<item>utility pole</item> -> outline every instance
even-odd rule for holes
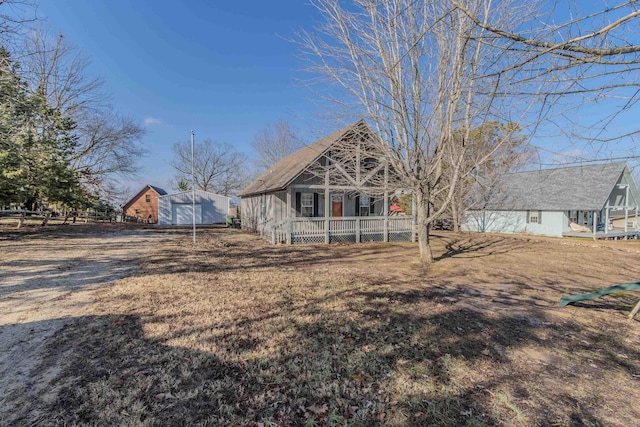
[[[195,202],[195,185],[194,162],[194,135],[195,135],[193,130],[191,130],[191,164],[192,186],[192,212],[193,234],[193,243],[196,244],[196,223]]]

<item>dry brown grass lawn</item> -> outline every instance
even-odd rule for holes
[[[186,230],[174,241],[155,247],[135,274],[95,291],[96,300],[51,339],[45,364],[64,365],[63,373],[51,385],[58,397],[44,405],[36,420],[26,415],[20,422],[43,425],[78,424],[119,425],[383,425],[632,426],[640,421],[640,333],[637,321],[628,321],[626,316],[640,294],[628,292],[564,308],[557,306],[561,296],[640,279],[640,243],[636,241],[595,243],[586,241],[441,233],[433,236],[434,253],[440,260],[428,270],[415,264],[416,248],[412,243],[314,246],[270,246],[253,235],[223,229],[201,231],[199,241],[194,247]]]

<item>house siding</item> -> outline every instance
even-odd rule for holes
[[[209,224],[224,223],[230,208],[230,198],[212,193],[196,190],[195,195],[195,203],[201,205],[201,224]],[[171,225],[175,224],[175,218],[173,218],[173,205],[178,204],[192,204],[192,192],[183,192],[158,197],[158,225]]]
[[[280,191],[271,193],[256,195],[241,198],[241,220],[242,228],[249,231],[262,233],[273,224],[281,221],[286,218],[286,196],[286,191]]]
[[[559,237],[562,237],[562,233],[568,228],[568,218],[566,212],[558,211],[543,211],[542,216],[541,223],[527,223],[527,211],[495,211],[488,210],[484,211],[467,211],[461,225],[463,231],[498,233],[511,234],[530,234]]]
[[[147,221],[150,223],[157,223],[159,218],[159,196],[157,192],[148,186],[146,191],[139,195],[136,199],[129,202],[125,210],[124,214],[129,217],[134,217],[141,221]],[[148,195],[150,199],[150,202],[145,201]]]

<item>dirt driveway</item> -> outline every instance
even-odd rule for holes
[[[90,304],[92,291],[104,284],[125,276],[135,271],[138,263],[147,250],[154,245],[171,237],[165,234],[159,234],[144,230],[95,224],[48,228],[47,229],[4,230],[0,233],[0,404],[5,415],[14,413],[12,409],[39,392],[59,370],[61,366],[53,365],[42,369],[42,350],[48,339],[65,326],[68,320],[83,313],[83,308]]]

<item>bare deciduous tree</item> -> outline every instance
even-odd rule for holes
[[[472,130],[487,122],[520,123],[529,136],[555,119],[566,119],[569,109],[609,95],[613,89],[623,89],[626,109],[638,99],[637,65],[639,48],[635,45],[638,14],[636,1],[622,1],[612,7],[603,6],[594,12],[571,14],[571,20],[557,24],[541,18],[539,11],[548,3],[483,0],[396,0],[380,1],[356,0],[343,7],[341,0],[313,0],[313,4],[324,19],[315,32],[304,32],[298,36],[311,71],[321,77],[318,81],[332,85],[334,90],[323,90],[343,107],[350,98],[352,114],[363,114],[380,137],[380,149],[405,187],[412,190],[415,198],[420,256],[423,262],[433,261],[428,241],[430,224],[448,209],[460,183],[496,155],[512,136],[506,135],[497,145],[470,161],[468,146]],[[573,96],[583,97],[574,103]]]
[[[193,165],[195,184],[196,188],[205,191],[213,192],[227,196],[236,194],[245,184],[242,178],[246,164],[246,157],[243,153],[237,152],[229,143],[214,143],[210,138],[194,144],[194,160]],[[175,182],[192,182],[192,162],[191,143],[187,141],[173,144],[174,159],[169,164],[178,172],[174,179]]]
[[[37,2],[28,0],[4,0],[0,2],[0,43],[4,48],[8,48],[14,43],[17,36],[21,36],[30,26],[38,20],[36,13],[37,6]]]
[[[53,38],[42,29],[33,30],[23,41],[24,45],[23,51],[27,53],[22,61],[22,66],[32,90],[39,90],[45,97],[49,106],[55,109],[59,109],[72,116],[79,114],[85,114],[91,110],[99,110],[107,104],[107,97],[102,90],[104,83],[102,79],[91,77],[88,72],[90,61],[74,44],[61,34]]]
[[[458,232],[466,210],[475,206],[482,198],[480,194],[469,195],[471,191],[483,193],[497,191],[496,187],[502,175],[519,169],[532,161],[535,151],[527,142],[525,137],[519,133],[520,127],[515,123],[501,124],[494,122],[487,122],[475,128],[468,134],[469,140],[466,144],[465,169],[470,172],[465,176],[458,176],[459,182],[456,186],[456,190],[450,202],[446,215],[450,215],[454,231]],[[461,129],[453,134],[462,137],[467,133]],[[445,160],[447,164],[456,159],[456,153],[446,153],[452,155],[452,159]],[[449,168],[445,166],[444,179],[449,179]],[[487,160],[480,162],[488,153],[492,153]],[[440,204],[436,200],[436,205]]]
[[[121,116],[110,109],[104,109],[100,115],[96,114],[87,115],[79,124],[77,131],[79,138],[79,144],[73,156],[73,167],[90,181],[97,184],[106,177],[113,175],[135,176],[138,159],[144,155],[145,151],[138,141],[144,136],[145,130],[130,118]]]
[[[261,170],[267,170],[281,159],[303,147],[304,144],[290,124],[287,120],[279,120],[265,126],[263,130],[255,136],[252,144],[252,148],[258,156],[256,163],[257,167]]]
[[[44,98],[50,107],[72,118],[76,124],[77,147],[72,157],[72,165],[81,175],[85,184],[106,190],[103,183],[114,175],[129,176],[135,175],[137,162],[145,152],[139,141],[145,134],[145,129],[130,118],[119,115],[108,103],[108,98],[103,91],[103,80],[91,77],[88,71],[89,62],[86,56],[62,35],[52,38],[41,29],[32,32],[24,41],[24,51],[30,54],[25,55],[22,63],[26,78],[32,91],[38,91]]]
[[[311,61],[310,70],[343,89],[357,102],[355,111],[363,113],[379,136],[378,148],[404,187],[413,191],[417,207],[416,212],[420,257],[423,262],[433,262],[429,241],[429,227],[447,208],[461,177],[471,172],[464,161],[466,153],[465,146],[474,123],[482,123],[493,110],[494,92],[499,79],[495,77],[481,78],[492,64],[500,62],[500,53],[482,41],[488,32],[481,28],[449,2],[436,0],[428,1],[392,0],[383,2],[358,0],[348,7],[342,7],[339,0],[317,0],[313,3],[325,20],[315,34],[307,32],[301,34],[301,44]],[[484,15],[492,7],[481,1],[468,1],[471,9]],[[453,137],[457,129],[467,130],[461,137]],[[446,165],[450,179],[443,177]],[[435,207],[435,200],[441,200],[441,205]]]

